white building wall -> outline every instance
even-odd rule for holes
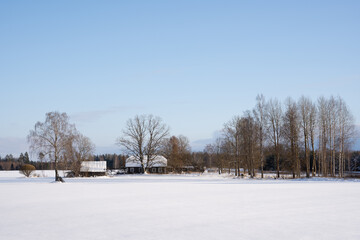
[[[106,165],[106,161],[84,161],[81,163],[81,167],[80,171],[83,172],[106,172],[107,167]]]

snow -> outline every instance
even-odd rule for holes
[[[317,178],[308,180],[263,180],[237,179],[228,175],[220,176],[214,174],[202,175],[198,174],[188,175],[123,175],[112,177],[65,179],[66,183],[53,183],[53,171],[36,172],[47,177],[24,178],[17,171],[0,173],[0,187],[1,191],[0,204],[0,239],[50,239],[54,240],[61,239],[360,239],[360,229],[358,225],[360,218],[360,182],[356,180],[338,180]]]
[[[156,155],[151,161],[151,167],[166,167],[167,165],[167,160],[165,157],[158,155]],[[139,159],[139,157],[130,156],[130,157],[126,159],[125,167],[141,167],[141,163]],[[146,163],[147,155],[145,155],[144,158],[144,162],[145,168],[147,164]]]

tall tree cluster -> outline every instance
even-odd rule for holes
[[[76,165],[79,170],[80,161],[86,160],[93,154],[94,146],[89,139],[78,132],[74,124],[69,123],[69,118],[66,113],[50,112],[46,114],[45,122],[37,122],[33,130],[31,129],[27,139],[30,145],[31,152],[39,156],[41,160],[47,157],[52,162],[54,162],[55,176],[55,181],[63,181],[58,172],[60,163],[65,164],[65,165],[69,162]]]
[[[351,113],[344,100],[340,97],[321,97],[315,102],[309,98],[302,96],[298,101],[288,98],[282,103],[276,98],[266,101],[264,95],[257,95],[256,104],[252,111],[246,111],[240,116],[236,116],[224,125],[222,137],[213,144],[209,145],[205,148],[206,152],[215,156],[218,167],[223,168],[234,169],[237,176],[243,170],[253,177],[259,169],[263,178],[263,171],[267,164],[267,160],[272,159],[277,178],[283,173],[290,174],[294,177],[300,177],[303,172],[308,177],[317,175],[322,176],[344,177],[344,171],[351,169],[349,153],[355,132],[354,125],[354,120]],[[218,159],[225,159],[223,162]]]
[[[325,176],[335,176],[337,172],[341,178],[344,174],[345,166],[345,157],[351,145],[353,136],[355,131],[354,126],[354,119],[343,99],[339,97],[337,98],[331,97],[328,99],[321,97],[318,101],[318,115],[319,120],[318,124],[319,144],[319,173]]]

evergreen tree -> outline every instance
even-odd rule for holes
[[[25,152],[24,159],[24,163],[28,164],[30,161],[29,157],[28,152]]]
[[[18,160],[21,165],[24,164],[24,160],[25,158],[23,154],[24,153],[21,153],[18,159]]]
[[[15,160],[12,154],[9,154],[8,156],[7,154],[5,158],[7,162],[11,162]]]

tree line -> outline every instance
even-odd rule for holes
[[[219,173],[234,170],[236,175],[247,174],[253,177],[259,172],[264,178],[264,170],[275,170],[277,178],[283,173],[291,173],[293,178],[298,177],[304,172],[306,177],[315,176],[344,176],[345,171],[352,170],[351,147],[355,134],[354,119],[347,105],[341,97],[319,98],[314,103],[310,98],[302,97],[296,101],[289,97],[283,103],[275,98],[266,101],[264,95],[258,95],[253,109],[245,111],[242,115],[236,116],[224,124],[221,135],[214,143],[207,145],[202,153],[191,151],[188,138],[182,135],[176,136],[171,136],[168,126],[158,117],[151,115],[138,115],[128,120],[116,142],[123,151],[122,155],[106,155],[108,163],[113,168],[120,168],[124,166],[126,157],[131,155],[140,161],[142,167],[145,173],[154,163],[155,155],[164,155],[168,160],[168,165],[176,172],[181,172],[187,169],[200,171],[206,167],[217,167]],[[37,122],[28,135],[28,141],[31,153],[36,155],[42,165],[45,159],[52,163],[55,170],[56,181],[62,180],[58,173],[58,167],[72,169],[75,174],[79,174],[81,162],[88,160],[104,160],[105,156],[93,156],[95,147],[89,138],[84,136],[76,129],[75,125],[70,123],[66,113],[48,112],[44,122]]]
[[[283,174],[291,174],[293,178],[301,177],[304,172],[306,177],[315,176],[336,176],[343,177],[345,172],[356,169],[357,158],[353,156],[351,146],[356,135],[353,116],[345,102],[341,97],[319,97],[315,103],[309,98],[303,96],[296,101],[289,97],[282,103],[276,98],[266,101],[264,95],[257,95],[256,104],[253,109],[245,111],[241,116],[236,116],[223,125],[222,134],[214,143],[205,146],[204,154],[191,152],[188,139],[184,136],[169,136],[168,127],[162,122],[160,118],[147,115],[136,116],[128,121],[121,135],[117,140],[117,144],[128,154],[135,156],[140,161],[144,171],[151,167],[157,154],[162,154],[168,159],[168,163],[175,171],[180,172],[186,167],[217,167],[220,173],[225,170],[230,171],[234,170],[237,176],[247,173],[253,178],[258,171],[264,178],[264,170],[274,170],[278,178]]]
[[[290,173],[293,178],[300,177],[303,171],[306,177],[315,176],[343,177],[345,171],[351,171],[351,148],[356,134],[353,116],[345,102],[341,97],[319,97],[315,103],[309,98],[303,96],[296,101],[289,97],[282,103],[276,97],[266,101],[264,95],[257,95],[256,104],[252,110],[247,110],[240,116],[236,116],[224,125],[221,136],[213,144],[209,144],[205,149],[215,160],[217,166],[221,171],[224,167],[235,168],[235,174],[240,175],[240,169],[244,169],[253,178],[258,170],[263,178],[265,166],[269,164],[268,159],[272,159],[272,165],[278,178],[282,173]]]

